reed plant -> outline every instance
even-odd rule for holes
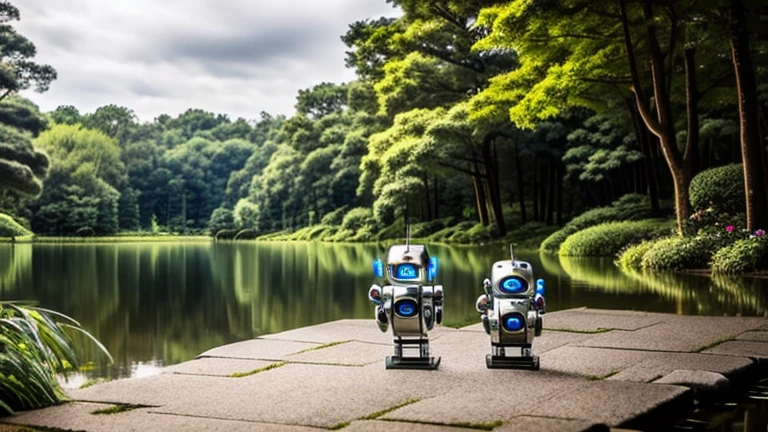
[[[59,385],[57,375],[64,375],[78,368],[78,360],[72,336],[78,333],[97,346],[111,362],[112,358],[105,347],[76,321],[69,317],[60,313],[31,305],[6,302],[0,302],[0,416],[11,414],[16,411],[41,408],[63,402],[68,398]]]

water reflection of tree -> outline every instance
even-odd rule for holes
[[[618,294],[651,294],[674,305],[675,312],[682,314],[720,315],[724,314],[735,315],[765,315],[768,304],[768,297],[761,287],[766,284],[754,278],[725,278],[700,275],[629,270],[619,269],[608,259],[592,259],[559,257],[559,263],[564,272],[574,281],[573,286],[577,287],[580,282],[587,288]],[[636,306],[645,309],[645,304]],[[551,260],[547,265],[552,266]]]
[[[12,288],[18,284],[20,280],[26,280],[31,277],[32,269],[32,244],[7,244],[5,245],[0,245],[0,294],[4,299],[8,296],[14,295]]]

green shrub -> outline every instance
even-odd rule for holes
[[[425,238],[451,225],[454,221],[454,217],[449,217],[445,218],[437,219],[431,221],[411,224],[411,238]]]
[[[341,225],[343,229],[355,232],[364,226],[372,224],[373,220],[371,209],[359,207],[350,210],[343,218]]]
[[[551,234],[543,240],[540,246],[540,250],[543,252],[552,253],[557,253],[560,248],[561,244],[572,234],[573,234],[579,230],[574,227],[570,227],[566,225],[566,226],[558,230]]]
[[[714,237],[706,236],[699,236],[697,237],[672,237],[661,239],[653,243],[643,256],[641,262],[641,267],[646,269],[659,270],[669,270],[698,269],[707,268],[712,255],[717,249],[717,242]]]
[[[456,243],[471,244],[487,242],[492,238],[492,228],[489,226],[485,226],[479,223],[477,223],[466,230],[464,229],[456,229],[449,239],[451,241]]]
[[[32,232],[25,228],[8,215],[0,213],[0,237],[11,237],[28,236],[33,234]]]
[[[652,219],[654,220],[611,222],[586,228],[571,235],[562,243],[558,253],[563,256],[614,256],[629,245],[668,234],[672,226],[672,221]]]
[[[608,222],[634,220],[641,220],[650,217],[650,205],[649,200],[646,196],[635,194],[628,194],[615,201],[609,206],[592,209],[585,212],[571,220],[561,229],[553,233],[544,240],[540,246],[540,250],[551,253],[557,253],[561,245],[568,237],[577,232],[589,227]]]
[[[641,243],[629,246],[620,253],[617,262],[617,264],[624,268],[633,269],[637,269],[641,268],[643,256],[653,245],[655,241],[642,241]]]
[[[542,222],[528,222],[522,225],[513,227],[504,237],[500,243],[508,244],[515,243],[519,248],[530,249],[534,249],[538,248],[542,241],[553,233],[557,228],[556,226],[548,225]]]
[[[745,199],[743,169],[741,164],[732,164],[703,171],[692,179],[689,190],[689,197],[693,208],[697,210],[706,208],[714,205],[720,213],[734,214],[744,212],[745,206]]]
[[[452,241],[460,242],[462,238],[460,234],[457,236],[458,233],[467,231],[474,227],[475,223],[467,221],[462,221],[456,225],[447,227],[438,231],[427,238],[431,241],[439,242]],[[455,241],[453,237],[457,237]]]
[[[405,239],[405,232],[403,224],[396,222],[391,225],[385,226],[379,231],[376,233],[375,238],[379,240],[394,239]]]
[[[336,209],[324,215],[321,220],[321,224],[326,225],[341,225],[344,217],[347,212],[348,208],[347,206],[343,206]]]
[[[742,273],[763,270],[768,270],[768,239],[764,236],[739,240],[728,246],[724,247],[715,253],[711,260],[713,273]]]
[[[359,229],[355,235],[348,239],[348,241],[357,242],[366,242],[375,240],[375,234],[372,227],[368,226],[365,226]]]

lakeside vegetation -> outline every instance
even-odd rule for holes
[[[11,414],[18,410],[34,409],[56,404],[68,399],[61,387],[56,374],[66,374],[77,370],[79,363],[74,341],[69,332],[85,336],[111,361],[109,352],[74,320],[62,314],[32,306],[0,302],[0,363],[0,416]]]

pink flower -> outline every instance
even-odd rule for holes
[[[765,235],[766,234],[765,230],[761,229],[759,229],[754,232],[755,237],[761,237]]]
[[[729,225],[725,227],[726,231],[730,233],[734,230],[734,226],[733,225]]]

